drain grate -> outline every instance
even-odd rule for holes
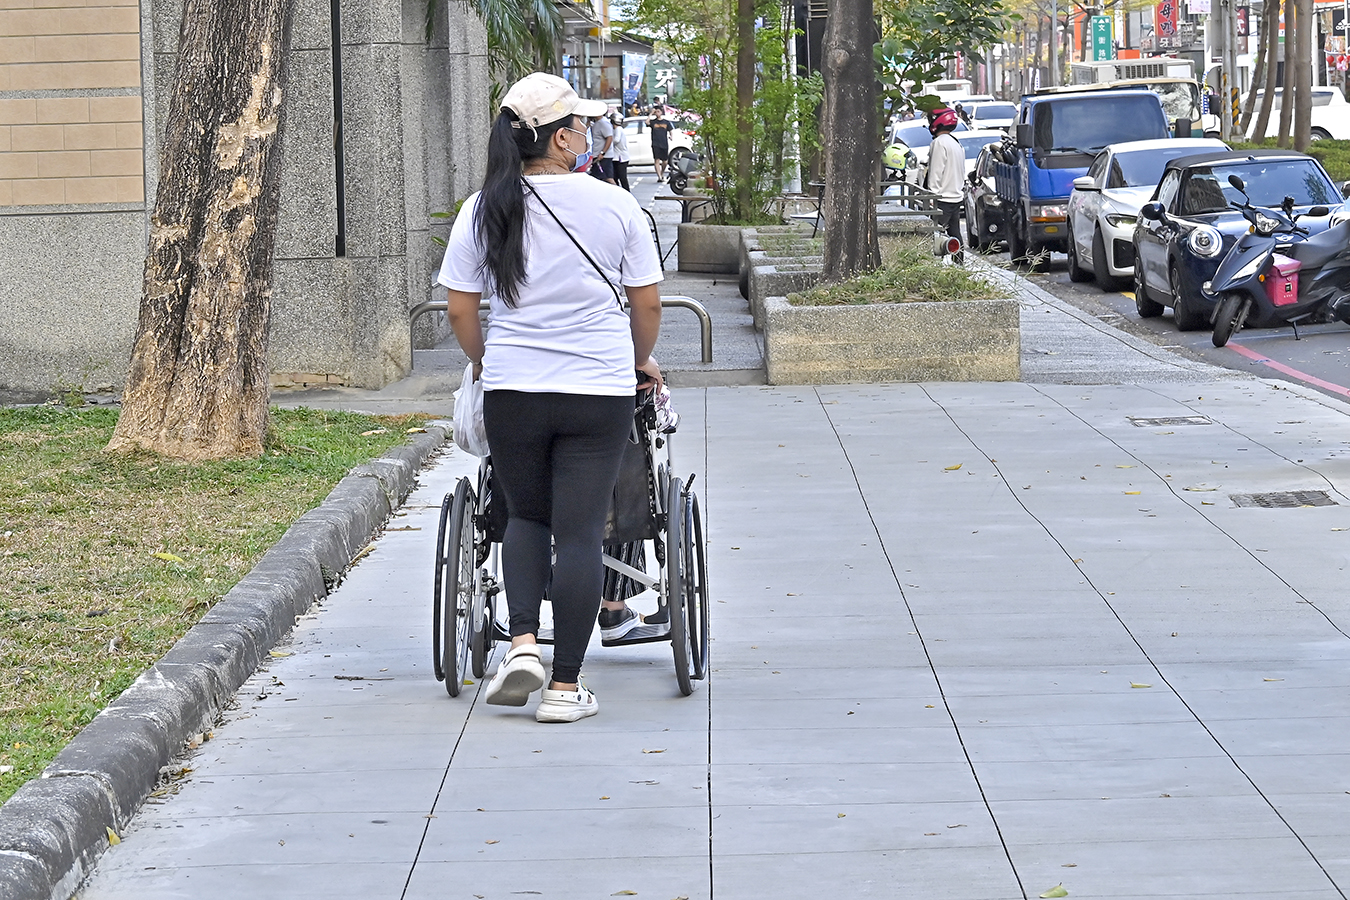
[[[1132,417],[1127,417],[1131,423],[1137,427],[1172,426],[1197,425],[1210,425],[1214,423],[1206,416],[1158,417]]]
[[[1292,508],[1338,506],[1325,490],[1301,490],[1230,495],[1230,499],[1240,508],[1278,508],[1283,509]]]

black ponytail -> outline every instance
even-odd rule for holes
[[[572,116],[537,128],[516,127],[517,117],[509,111],[502,111],[494,122],[488,141],[487,174],[474,214],[474,228],[484,253],[483,272],[489,276],[494,292],[510,308],[516,307],[519,287],[525,282],[524,228],[526,219],[523,178],[523,164],[546,156],[551,136],[561,127],[572,127]]]

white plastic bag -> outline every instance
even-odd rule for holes
[[[489,450],[483,415],[484,390],[481,379],[476,382],[473,377],[473,365],[471,361],[466,368],[461,385],[454,394],[453,426],[453,437],[455,444],[468,453],[480,457],[489,456]]]

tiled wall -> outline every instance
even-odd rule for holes
[[[137,203],[144,200],[140,80],[140,10],[135,0],[91,0],[88,6],[73,0],[0,0],[0,207]]]

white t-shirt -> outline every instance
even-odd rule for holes
[[[619,125],[615,125],[614,130],[615,134],[614,143],[611,148],[610,157],[618,162],[629,162],[632,158],[629,150],[626,129]]]
[[[450,289],[489,296],[491,306],[482,375],[484,389],[614,396],[632,395],[636,388],[635,359],[629,318],[606,282],[534,196],[526,192],[525,281],[519,287],[516,308],[507,307],[491,289],[473,222],[479,192],[468,197],[455,219],[437,281]],[[641,287],[664,280],[648,223],[636,199],[624,189],[582,174],[528,176],[530,183],[622,295],[623,287]]]

